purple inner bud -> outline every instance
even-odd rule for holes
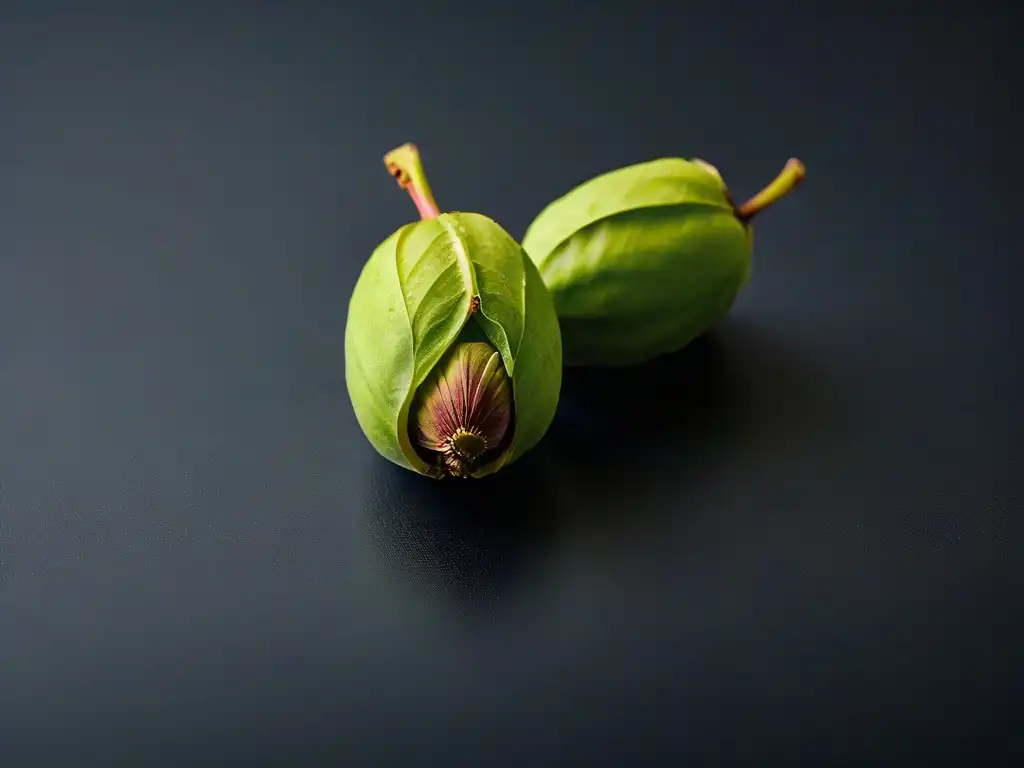
[[[420,402],[414,413],[416,438],[419,446],[472,463],[483,451],[497,447],[509,429],[511,414],[511,385],[498,352],[486,342],[468,342],[455,345],[430,375],[421,390]]]

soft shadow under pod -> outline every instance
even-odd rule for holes
[[[598,509],[636,511],[642,498],[657,499],[661,488],[682,498],[691,491],[697,494],[719,472],[742,474],[742,466],[762,452],[780,452],[797,439],[822,440],[848,428],[838,401],[844,383],[835,379],[818,351],[783,332],[733,317],[679,351],[632,367],[568,367],[557,418],[547,436],[562,479],[574,487],[578,497],[594,499],[586,514],[596,518]]]

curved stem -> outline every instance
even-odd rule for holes
[[[409,194],[423,220],[436,218],[440,213],[423,168],[418,149],[415,144],[407,143],[387,153],[383,160],[388,171]]]
[[[746,222],[750,220],[760,212],[773,204],[796,188],[805,177],[805,166],[799,159],[791,158],[776,178],[760,192],[745,203],[736,209],[736,215],[741,221]]]

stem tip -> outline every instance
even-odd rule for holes
[[[389,174],[395,178],[401,188],[406,190],[415,204],[422,220],[437,218],[440,212],[424,171],[418,148],[414,143],[405,143],[384,155],[384,163]]]
[[[802,161],[796,158],[790,158],[778,176],[764,189],[745,203],[736,209],[736,215],[741,221],[746,222],[794,190],[804,179],[806,175],[806,168]]]

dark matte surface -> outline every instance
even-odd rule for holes
[[[484,10],[465,15],[310,4],[166,4],[163,11],[55,10],[55,3],[3,3],[0,28],[0,764],[54,756],[75,765],[309,762],[316,757],[542,765],[559,758],[858,758],[1017,755],[1021,586],[1021,341],[1019,224],[1010,215],[1010,53],[1021,15],[990,10],[769,12],[769,4],[705,4],[690,13],[553,12],[532,19]],[[756,276],[726,324],[692,349],[636,372],[568,375],[558,422],[543,446],[488,485],[431,484],[381,461],[361,436],[344,391],[342,338],[349,292],[371,248],[416,212],[382,167],[382,153],[407,139],[419,142],[441,206],[487,212],[518,237],[546,201],[601,170],[662,155],[702,156],[718,165],[739,198],[755,193],[794,154],[806,161],[809,181],[759,222]],[[519,509],[511,516],[487,508],[500,497]]]

